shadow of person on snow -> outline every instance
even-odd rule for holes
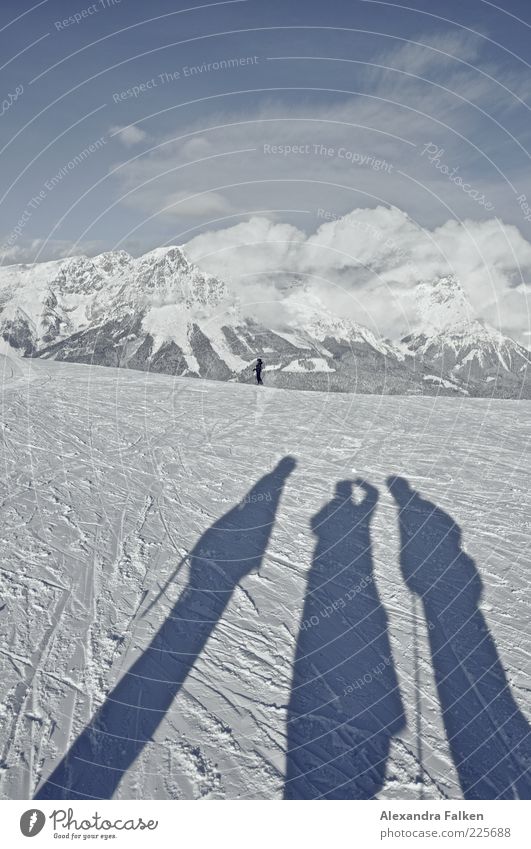
[[[468,799],[531,799],[531,739],[529,725],[514,700],[494,642],[479,606],[483,584],[474,562],[461,548],[461,529],[446,512],[418,494],[403,477],[392,477],[386,482],[398,506],[401,549],[400,560],[403,577],[411,591],[421,597],[427,622],[433,666],[446,733],[464,797]]]
[[[374,797],[382,787],[391,738],[406,724],[387,630],[387,617],[374,582],[370,528],[371,518],[378,499],[377,489],[362,480],[338,482],[335,497],[310,521],[317,542],[307,584],[306,595],[294,666],[291,695],[288,712],[287,759],[284,799],[366,799]],[[353,483],[364,492],[364,498],[357,504],[353,499]]]
[[[55,799],[112,798],[123,776],[153,736],[183,684],[230,600],[234,590],[244,576],[259,568],[269,540],[284,484],[295,466],[295,460],[288,456],[283,459],[271,473],[263,476],[241,501],[205,532],[189,555],[189,581],[172,610],[146,649],[108,695],[105,702],[37,793],[35,799]]]

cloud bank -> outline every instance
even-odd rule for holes
[[[422,229],[399,209],[380,206],[373,209],[363,207],[335,220],[327,210],[320,210],[323,221],[315,233],[308,235],[294,225],[256,216],[234,226],[201,234],[186,243],[185,248],[191,259],[204,269],[225,279],[237,290],[244,303],[252,304],[264,320],[281,320],[294,292],[308,291],[317,295],[332,312],[343,315],[370,327],[374,332],[396,339],[416,326],[414,289],[419,285],[453,273],[459,278],[477,316],[526,345],[529,341],[531,281],[531,246],[515,226],[503,224],[495,219],[483,221],[467,220],[460,222],[452,220],[432,229]]]

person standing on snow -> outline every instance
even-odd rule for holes
[[[263,366],[262,359],[258,358],[255,366],[253,370],[256,374],[256,379],[257,385],[263,385],[263,382],[261,376]]]

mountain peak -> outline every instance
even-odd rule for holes
[[[94,257],[92,261],[94,265],[105,273],[110,275],[116,273],[120,273],[133,262],[133,258],[130,254],[123,250],[116,251],[107,251]]]
[[[459,280],[453,275],[449,275],[428,283],[420,284],[416,290],[416,303],[418,322],[424,332],[430,335],[456,329],[462,331],[472,324],[479,324]]]
[[[178,246],[166,246],[164,247],[156,248],[142,255],[136,260],[137,264],[155,265],[171,267],[174,269],[187,270],[192,267],[190,262],[183,249]]]

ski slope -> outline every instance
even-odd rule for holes
[[[531,798],[529,586],[531,402],[306,393],[38,360],[0,358],[2,451],[1,622],[2,798],[427,798]]]

